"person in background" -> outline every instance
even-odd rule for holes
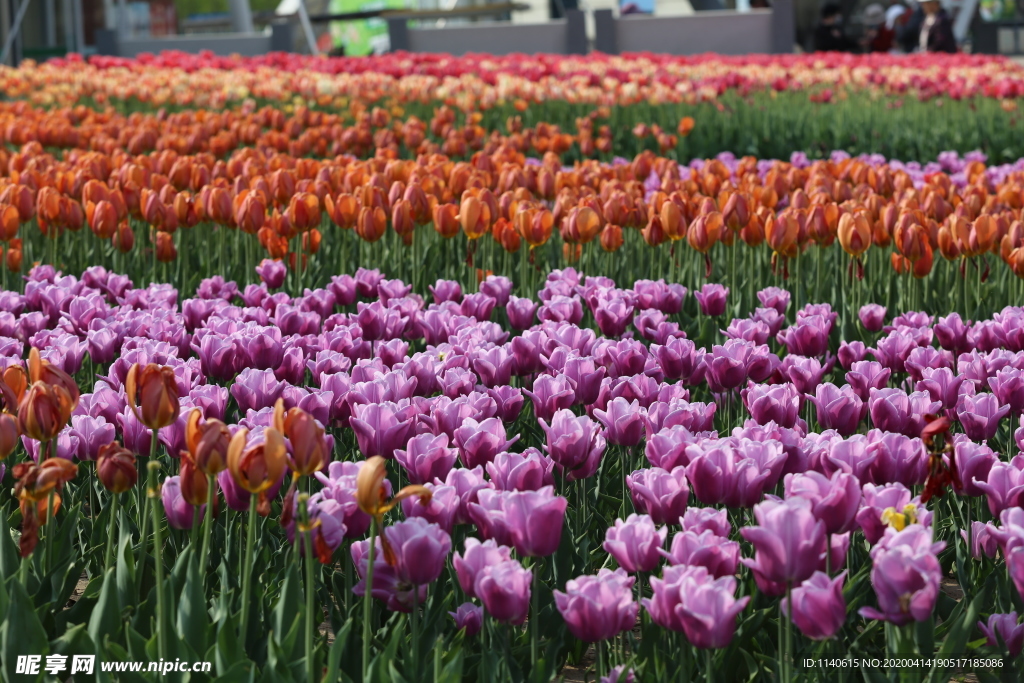
[[[886,11],[881,4],[873,3],[866,8],[863,15],[863,21],[865,28],[864,45],[867,52],[888,52],[893,49],[895,38],[895,31],[886,24]]]
[[[951,20],[938,0],[926,0],[920,3],[924,14],[924,18],[920,30],[918,48],[923,52],[937,52],[954,53],[958,51]]]
[[[854,52],[858,46],[856,42],[846,36],[842,26],[842,15],[840,5],[833,3],[828,3],[821,9],[821,18],[815,30],[814,39],[815,51]]]
[[[904,52],[910,53],[916,51],[919,45],[921,28],[925,17],[922,6],[914,0],[910,0],[912,10],[903,14],[896,26],[896,32],[897,40]]]

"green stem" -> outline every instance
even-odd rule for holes
[[[540,622],[539,617],[539,594],[541,561],[538,557],[533,566],[532,586],[531,591],[531,607],[530,622],[531,644],[531,670],[536,669],[538,659]]]
[[[54,502],[54,492],[52,489],[48,495],[46,527],[44,543],[44,561],[43,565],[45,574],[49,574],[52,569],[51,565],[52,561],[52,541],[55,531],[53,527],[55,523]]]
[[[314,647],[314,600],[315,594],[314,575],[313,534],[311,529],[307,503],[308,495],[304,494],[299,497],[298,505],[302,522],[307,529],[304,533],[305,579],[306,598],[305,613],[305,654],[308,683],[315,683],[315,664],[313,655]],[[295,541],[298,542],[298,534]]]
[[[139,479],[137,511],[141,519],[139,553],[138,560],[136,564],[135,593],[140,594],[146,562],[149,517],[146,513],[145,504],[146,496],[142,494],[146,490],[146,485],[141,477]],[[158,430],[154,429],[152,432],[150,454],[150,463],[155,462],[156,447]]]
[[[159,462],[151,461],[148,466],[148,485],[147,492],[150,502],[150,507],[153,520],[153,533],[157,602],[157,624],[158,652],[161,660],[166,660],[168,652],[168,646],[167,635],[170,627],[166,617],[168,617],[164,586],[162,556],[161,509],[160,496],[157,481],[157,473],[160,468]]]
[[[410,618],[412,646],[412,660],[413,666],[417,667],[421,665],[420,659],[418,614],[419,610],[418,592],[419,586],[414,584],[413,589],[413,603]]]
[[[706,674],[705,679],[707,683],[713,683],[712,655],[712,650],[709,648],[705,650],[705,659],[706,667],[705,665]]]
[[[213,474],[208,474],[208,494],[203,531],[203,539],[199,564],[200,571],[205,577],[205,572],[207,565],[212,531],[214,502],[216,494],[216,481]]]
[[[363,607],[362,671],[361,681],[365,682],[368,676],[370,659],[371,618],[372,602],[373,571],[375,555],[375,544],[377,532],[377,524],[376,519],[372,519],[367,558],[368,563],[366,573]]]
[[[108,526],[108,535],[103,564],[104,569],[110,569],[113,557],[114,537],[116,529],[116,522],[119,514],[120,502],[120,494],[112,494],[112,504],[110,518]]]
[[[244,563],[243,567],[242,604],[240,627],[243,643],[248,629],[248,622],[250,607],[250,600],[254,546],[255,542],[255,533],[257,521],[257,495],[250,493],[250,504]]]

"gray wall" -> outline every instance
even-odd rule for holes
[[[565,53],[566,22],[562,19],[543,24],[488,24],[484,23],[435,29],[408,29],[409,52],[422,52],[449,53],[457,56],[467,53],[483,53],[502,55],[519,52],[544,53]]]
[[[618,52],[650,52],[679,55],[712,52],[729,55],[756,53],[770,53],[774,51],[773,39],[772,10],[753,10],[748,13],[721,11],[700,12],[691,16],[679,17],[650,17],[628,16],[615,21],[615,39]]]

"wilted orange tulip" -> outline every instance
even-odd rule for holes
[[[70,398],[72,410],[77,406],[80,394],[78,386],[74,379],[64,371],[42,358],[37,348],[31,347],[28,362],[28,381],[35,383],[42,382],[48,385],[58,386],[64,390]],[[11,382],[17,384],[19,374],[16,370],[11,376]],[[5,383],[8,378],[5,371]]]
[[[59,511],[61,500],[60,492],[64,484],[76,477],[78,468],[76,464],[62,458],[50,458],[38,464],[31,462],[20,463],[13,468],[12,473],[15,478],[14,495],[18,498],[23,519],[20,543],[20,554],[23,558],[30,556],[38,541],[38,530],[40,525],[46,522]],[[52,500],[52,509],[48,501]]]
[[[125,381],[125,392],[127,403],[138,420],[151,429],[158,430],[174,423],[179,416],[180,408],[178,388],[173,369],[155,364],[140,366],[137,362],[129,369]]]
[[[191,409],[186,422],[186,444],[196,466],[203,473],[209,475],[215,475],[227,468],[227,458],[230,441],[230,433],[226,425],[221,421],[213,418],[202,420],[201,412],[197,409]]]
[[[432,492],[424,486],[418,485],[405,486],[391,500],[387,500],[387,490],[384,484],[387,475],[386,460],[380,456],[372,456],[365,461],[358,472],[356,482],[356,502],[361,510],[372,517],[379,528],[383,520],[383,516],[405,498],[418,496],[422,505],[429,503],[432,497]],[[385,558],[390,564],[395,562],[385,541],[384,546]],[[382,534],[382,543],[386,537]]]
[[[283,477],[287,465],[284,439],[280,432],[270,427],[264,430],[262,439],[251,444],[248,443],[248,430],[242,427],[232,438],[229,444],[227,464],[228,469],[238,485],[253,495],[258,495],[257,511],[263,516],[267,516],[270,511],[269,501],[266,497],[266,491]]]
[[[104,488],[116,495],[132,489],[136,485],[138,475],[135,456],[132,452],[122,447],[120,443],[115,441],[100,448],[96,464],[97,475]]]

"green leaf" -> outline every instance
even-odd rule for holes
[[[0,577],[6,578],[14,576],[18,573],[20,562],[19,552],[11,534],[11,527],[0,529]],[[6,517],[6,513],[0,516]]]
[[[355,620],[349,618],[340,630],[335,633],[335,640],[332,644],[328,655],[327,670],[322,680],[325,683],[333,683],[339,680],[341,674],[340,669],[340,664],[342,656],[346,648],[348,639]]]
[[[130,531],[123,522],[124,518],[123,513],[119,518],[120,537],[118,543],[116,563],[116,582],[120,604],[126,606],[133,605],[137,603],[141,596],[135,595],[135,559],[132,549],[132,541]]]
[[[296,563],[291,562],[286,570],[285,577],[278,600],[273,611],[272,626],[275,633],[279,635],[287,633],[295,619],[299,615],[302,602],[299,577]],[[255,589],[254,594],[259,593]]]
[[[249,683],[253,673],[254,665],[247,660],[237,662],[226,671],[212,680],[212,683]]]
[[[199,571],[198,562],[190,546],[182,554],[190,557],[184,586],[179,598],[176,627],[178,637],[185,641],[195,652],[200,653],[206,651],[209,627],[209,617],[204,590],[203,579]]]
[[[97,651],[95,643],[89,635],[85,624],[80,624],[70,628],[62,635],[51,642],[51,652],[69,657],[69,672],[71,658],[76,655],[95,655]],[[95,680],[98,667],[94,667],[93,675],[84,675],[80,672],[75,674],[75,682]]]
[[[102,642],[104,637],[108,635],[115,639],[120,631],[122,622],[121,613],[117,592],[115,570],[112,568],[106,571],[98,600],[89,620],[88,627],[88,633],[93,642]]]
[[[218,675],[224,676],[238,663],[244,660],[245,656],[239,645],[236,630],[238,626],[233,619],[220,623],[217,634],[217,642],[214,652],[214,660],[215,669]]]
[[[21,675],[15,678],[16,664],[19,655],[45,655],[49,653],[49,643],[45,632],[33,606],[32,602],[24,588],[18,581],[14,579],[9,585],[9,607],[2,628],[3,633],[0,639],[0,660],[2,660],[2,670],[7,681],[23,681],[28,677]]]

